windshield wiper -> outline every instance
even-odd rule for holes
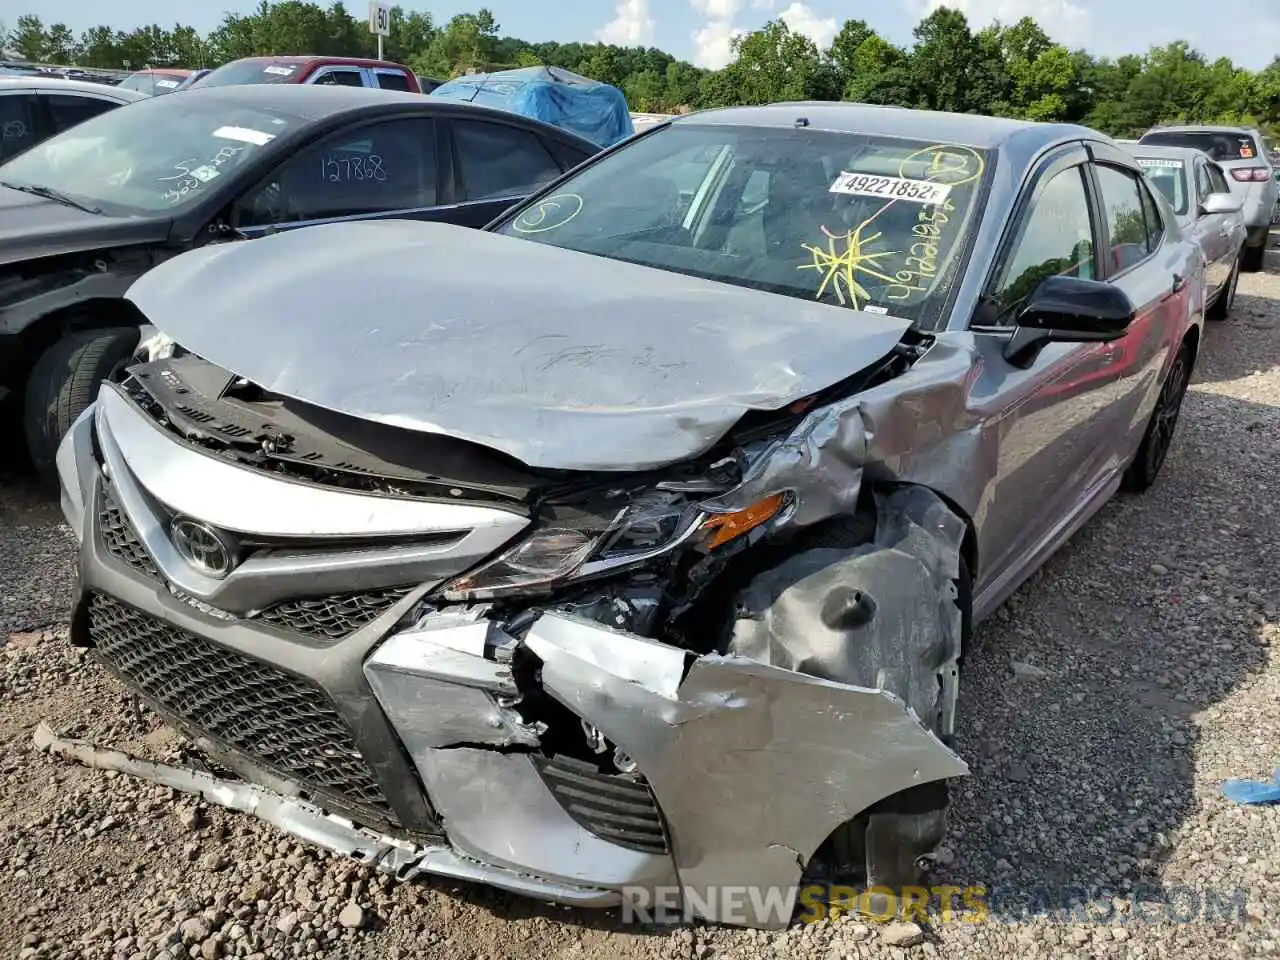
[[[53,188],[47,186],[31,184],[17,184],[5,181],[0,181],[0,186],[27,193],[70,206],[94,215],[103,215],[103,211],[99,208],[85,204]]]

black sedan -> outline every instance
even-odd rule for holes
[[[23,417],[28,448],[37,471],[51,479],[57,442],[96,393],[99,382],[133,354],[141,321],[120,294],[154,264],[204,243],[243,239],[322,222],[377,218],[437,220],[478,228],[523,197],[599,151],[597,146],[568,132],[512,114],[409,94],[335,86],[255,85],[190,90],[181,97],[157,97],[93,118],[0,165],[0,399],[14,393]]]

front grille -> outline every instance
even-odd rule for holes
[[[280,602],[260,613],[257,618],[260,622],[329,642],[340,640],[371,622],[408,594],[412,588],[404,587],[307,599],[297,599]]]
[[[332,701],[321,688],[302,678],[220,646],[102,594],[91,595],[88,610],[89,638],[107,664],[144,696],[211,739],[315,793],[318,803],[328,799],[334,806],[375,821],[398,824],[388,802]]]
[[[104,483],[102,487],[98,508],[98,521],[104,546],[109,553],[134,569],[150,577],[159,578],[158,568],[142,544],[134,529]]]
[[[620,846],[651,854],[666,854],[669,849],[664,825],[653,794],[647,784],[618,775],[602,773],[593,764],[560,755],[553,758],[535,758],[535,765],[552,794],[571,817],[591,833]]]

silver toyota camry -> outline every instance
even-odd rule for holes
[[[943,835],[948,782],[969,772],[951,745],[969,633],[1118,490],[1150,487],[1166,457],[1202,336],[1203,259],[1129,153],[1087,128],[844,104],[791,103],[702,113],[664,122],[589,161],[482,231],[398,220],[313,227],[246,243],[216,242],[159,265],[128,296],[156,329],[142,357],[78,421],[58,453],[65,513],[83,548],[72,636],[209,756],[215,772],[152,764],[46,737],[47,746],[263,816],[282,829],[406,878],[425,873],[469,879],[559,902],[604,906],[678,893],[691,914],[765,927],[787,923],[803,878],[818,875],[889,887],[916,881]],[[717,892],[746,885],[765,894],[742,901]]]

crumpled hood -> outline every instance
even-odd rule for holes
[[[686,459],[709,450],[749,409],[776,409],[849,376],[888,354],[909,326],[908,321],[764,293],[455,226],[405,221],[376,221],[310,227],[250,241],[210,245],[172,259],[144,275],[126,294],[153,324],[185,348],[275,393],[360,418],[485,444],[537,468],[635,471]]]

